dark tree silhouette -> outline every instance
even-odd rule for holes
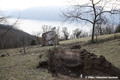
[[[66,27],[63,27],[62,29],[63,35],[66,41],[67,39],[68,41],[69,33]]]
[[[118,33],[120,32],[120,23],[116,28],[115,32]]]

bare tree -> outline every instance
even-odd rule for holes
[[[84,21],[88,22],[92,24],[92,35],[91,40],[94,44],[94,39],[95,27],[97,24],[97,23],[102,21],[104,19],[100,18],[101,15],[105,15],[105,16],[108,14],[118,14],[120,13],[119,9],[120,5],[119,7],[120,3],[119,5],[120,1],[118,0],[119,1],[115,0],[87,0],[89,1],[85,3],[87,4],[80,5],[77,1],[77,4],[73,5],[70,9],[69,8],[67,12],[62,12],[62,13],[65,18],[65,20],[71,20],[71,21],[75,20],[80,21]],[[109,8],[109,9],[106,8],[110,7]],[[105,14],[106,12],[106,15]]]
[[[69,34],[69,33],[66,27],[63,27],[62,30],[65,40],[68,40]]]
[[[81,36],[81,37],[85,37],[89,36],[88,32],[84,31],[82,31]]]
[[[73,31],[74,38],[80,38],[81,36],[82,30],[81,30],[78,28]]]
[[[25,43],[25,39],[24,35],[22,41],[23,45],[23,49],[25,55],[26,54]]]
[[[60,27],[53,27],[53,31],[55,31],[58,36],[59,39],[60,37]]]
[[[44,33],[48,31],[55,31],[59,38],[60,38],[60,27],[58,26],[57,28],[55,25],[55,27],[47,25],[43,25],[42,28],[42,32]]]
[[[116,27],[115,31],[116,33],[120,33],[120,24]]]
[[[48,31],[51,31],[52,26],[46,25],[42,25],[42,32],[44,33]]]

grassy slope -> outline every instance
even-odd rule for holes
[[[92,53],[94,53],[99,56],[102,55],[104,55],[108,61],[109,61],[114,65],[120,69],[120,39],[116,39],[116,40],[109,41],[97,44],[93,44],[84,46],[83,48],[84,48],[91,52]]]
[[[1,57],[0,58],[0,80],[53,80],[53,77],[48,72],[46,69],[37,69],[36,67],[39,63],[39,57],[38,57],[40,54],[45,52],[47,48],[48,49],[52,47],[45,47],[35,46],[31,46],[33,47],[28,47],[27,52],[27,54],[20,53],[21,50],[22,52],[22,48],[13,49],[1,50],[0,51],[0,56],[1,54],[5,54],[9,53],[10,55],[11,56]],[[117,67],[120,68],[120,62],[119,64],[120,58],[120,40],[118,39],[114,39],[116,40],[107,41],[102,43],[96,44],[83,45],[83,48],[87,49],[89,51],[94,53],[98,55],[103,55],[111,62]],[[90,39],[90,37],[88,37],[86,38],[77,39],[73,40],[69,40],[60,42],[60,44],[67,44],[71,43],[80,42],[83,44],[87,43]],[[103,39],[113,38],[113,35],[105,35],[103,36],[99,36],[99,40],[105,40]],[[116,35],[120,35],[120,34],[116,34]]]
[[[120,61],[119,63],[120,59],[120,37],[120,33],[118,33],[116,34],[115,35],[116,38],[119,38],[119,39],[114,39],[114,35],[114,34],[106,35],[98,36],[98,42],[100,42],[102,43],[89,44],[85,45],[83,44],[89,43],[89,42],[91,39],[91,37],[82,38],[73,40],[69,40],[60,42],[62,44],[68,44],[72,43],[81,42],[77,44],[82,44],[82,47],[89,51],[89,52],[94,53],[99,56],[101,55],[105,56],[108,61],[109,61],[114,65],[120,69]],[[101,42],[102,40],[103,42]]]
[[[84,37],[86,38],[73,39],[71,40],[61,41],[60,44],[67,44],[79,42],[82,42],[82,44],[88,43],[91,39],[91,37]],[[115,38],[120,38],[120,33],[115,34],[105,35],[98,36],[98,42],[103,41],[115,39],[114,38],[115,35]]]

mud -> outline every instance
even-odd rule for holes
[[[76,45],[78,46],[73,46],[72,48],[64,50],[65,49],[59,49],[55,48],[51,50],[50,49],[47,53],[47,59],[43,61],[40,61],[39,66],[39,67],[43,67],[48,69],[51,73],[57,75],[58,73],[72,77],[79,78],[81,74],[84,76],[118,76],[120,80],[120,70],[112,65],[109,61],[107,61],[105,57],[101,55],[100,57],[99,57],[93,53],[91,53],[86,50],[81,48],[81,46]]]

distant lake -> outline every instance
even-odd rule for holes
[[[18,23],[17,24],[18,28],[30,34],[31,34],[34,32],[32,31],[37,32],[42,31],[42,26],[44,25],[48,25],[54,27],[60,27],[60,29],[61,31],[63,27],[67,27],[68,31],[71,33],[73,33],[71,32],[77,28],[81,29],[87,32],[90,32],[91,28],[91,26],[87,24],[83,24],[82,22],[82,24],[74,23],[59,21],[48,21],[34,20],[23,19],[19,19]],[[8,19],[8,21],[11,23],[9,24],[13,24],[17,19]]]

